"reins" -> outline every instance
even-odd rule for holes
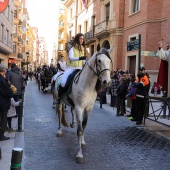
[[[96,72],[89,64],[87,60],[82,69],[82,70],[80,70],[77,74],[74,79],[74,83],[77,84],[78,81],[81,73],[87,63],[88,67],[89,65],[89,67],[98,78],[102,73],[106,71],[110,71],[110,69],[103,69],[102,71],[98,70],[97,57],[97,56],[101,54],[105,54],[111,61],[111,62],[113,66],[112,60],[109,55],[108,52],[104,51],[105,52],[100,52],[96,54],[95,64],[96,66]]]

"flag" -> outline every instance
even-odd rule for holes
[[[82,3],[85,9],[87,7],[86,4],[86,0],[82,0]]]

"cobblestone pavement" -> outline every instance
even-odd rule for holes
[[[89,117],[85,137],[87,149],[83,151],[85,163],[83,164],[76,164],[75,159],[77,152],[77,143],[76,128],[73,129],[69,128],[63,128],[63,136],[59,139],[56,135],[58,124],[55,109],[52,109],[52,96],[50,93],[44,94],[38,91],[36,82],[32,81],[28,85],[25,96],[24,128],[25,139],[24,158],[24,169],[27,170],[100,170],[170,170],[170,141],[155,135],[139,126],[138,127],[131,122],[125,117],[116,117],[115,114],[116,111],[111,109],[110,111],[104,109],[100,109],[98,103],[95,104],[94,108]],[[68,109],[67,114],[68,121],[71,121],[71,115]]]

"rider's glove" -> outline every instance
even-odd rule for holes
[[[86,60],[87,58],[87,56],[83,56],[79,57],[79,60]]]

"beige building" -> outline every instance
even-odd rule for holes
[[[67,9],[64,4],[64,0],[60,0],[59,11],[59,19],[58,23],[59,21],[58,34],[58,48],[57,52],[56,61],[58,61],[58,59],[62,54],[65,58],[65,60],[67,56],[66,49],[65,45],[67,41],[67,20],[68,16],[67,13]]]
[[[151,82],[157,81],[156,79],[160,62],[160,59],[155,55],[157,50],[157,44],[163,37],[164,41],[164,47],[166,42],[170,42],[169,37],[169,33],[167,27],[169,24],[170,19],[169,14],[169,9],[170,1],[166,0],[161,1],[157,0],[113,0],[85,0],[86,4],[84,7],[82,4],[82,0],[66,0],[65,5],[68,9],[67,36],[68,36],[67,40],[69,41],[79,32],[84,33],[85,37],[85,42],[88,56],[92,56],[92,55],[96,50],[97,44],[100,43],[101,47],[109,48],[113,48],[111,53],[111,57],[113,62],[113,69],[118,69],[127,70],[131,73],[135,75],[138,73],[138,67],[144,66],[149,73],[151,78]],[[137,47],[130,49],[128,45],[130,41],[132,43],[137,42]],[[139,52],[139,38],[141,35],[141,49]]]
[[[12,62],[10,61],[9,60],[9,54],[13,53],[13,32],[14,14],[14,4],[18,3],[18,1],[16,0],[9,0],[9,3],[6,9],[3,13],[0,13],[0,63],[2,63],[8,66],[8,62]]]

